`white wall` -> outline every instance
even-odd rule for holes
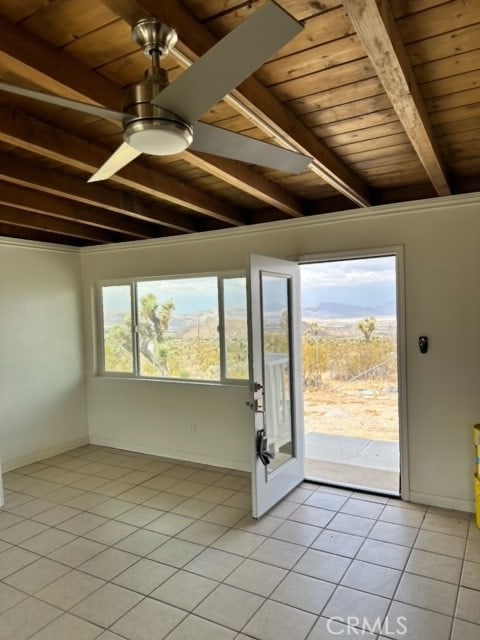
[[[85,374],[82,304],[79,251],[48,245],[0,239],[0,456],[3,472],[87,441]]]
[[[249,252],[284,257],[403,245],[405,254],[407,414],[409,473],[410,498],[422,502],[467,510],[473,507],[471,426],[480,419],[480,287],[480,197],[464,196],[304,219],[186,237],[82,250],[82,259],[86,319],[88,420],[91,440],[98,443],[246,468],[249,464],[250,416],[243,403],[247,400],[247,389],[213,387],[164,382],[128,381],[95,377],[94,317],[93,288],[98,280],[227,270],[244,268]],[[418,335],[429,335],[430,349],[428,355],[420,355],[417,345]],[[192,415],[198,422],[197,434],[188,433]]]

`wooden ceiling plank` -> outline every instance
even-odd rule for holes
[[[101,228],[97,228],[66,220],[51,217],[47,215],[15,208],[0,204],[0,223],[14,224],[16,226],[48,231],[87,240],[94,241],[98,243],[110,243],[126,237],[121,235],[115,235]]]
[[[2,183],[0,191],[0,203],[8,206],[27,210],[37,213],[49,215],[57,218],[69,220],[89,226],[95,226],[110,231],[118,232],[136,239],[144,239],[161,234],[159,227],[127,218],[98,208],[90,207],[86,208],[79,203],[49,195],[49,194],[7,183]]]
[[[412,144],[438,195],[450,195],[451,191],[439,148],[434,136],[424,103],[403,43],[388,2],[384,0],[345,0],[344,4],[354,26],[366,49],[372,63]]]
[[[121,102],[121,91],[112,82],[87,69],[71,56],[50,46],[23,28],[12,24],[0,17],[0,54],[8,57],[8,63],[22,75],[33,82],[38,83],[54,92],[69,93],[73,91],[76,99],[96,102],[114,110],[118,110]],[[240,171],[232,163],[219,157],[212,164],[211,171],[223,176],[222,179],[242,190],[249,192],[251,184],[257,182],[254,170],[246,166]],[[265,182],[266,193],[260,189],[256,190],[257,197],[271,204],[274,198],[279,202],[281,211],[291,210],[294,203],[291,195],[281,190],[278,186],[273,186],[269,189]],[[198,161],[206,170],[210,170],[207,160],[204,158]],[[300,203],[296,204],[294,216],[302,215]],[[189,154],[189,161],[197,165],[196,154]],[[233,175],[229,177],[229,169],[233,170]],[[245,179],[240,179],[241,174]]]
[[[28,150],[34,153],[77,168],[90,174],[103,164],[110,154],[107,150],[97,147],[78,137],[36,120],[20,112],[13,113],[8,109],[0,108],[0,139],[8,144]],[[137,163],[132,163],[110,179],[110,181],[154,198],[166,200],[175,204],[193,209],[200,213],[240,227],[246,222],[244,213],[208,194],[197,190],[181,181],[141,166]]]
[[[48,193],[55,196],[62,197],[91,206],[101,208],[121,215],[120,222],[127,216],[141,221],[160,224],[180,232],[187,232],[200,231],[201,227],[194,225],[190,218],[181,214],[163,210],[161,206],[140,198],[134,194],[127,194],[121,191],[114,190],[99,184],[88,184],[85,180],[56,171],[52,172],[21,159],[16,158],[11,154],[0,154],[0,179],[19,185]]]
[[[265,86],[252,76],[224,99],[231,104],[259,127],[274,135],[279,141],[293,149],[313,158],[310,168],[341,193],[360,206],[367,206],[369,202],[368,189],[361,179],[357,176],[334,154],[290,111],[285,108]],[[143,11],[143,15],[155,15],[163,22],[175,26],[179,34],[180,41],[174,52],[182,66],[187,66],[211,48],[218,41],[213,34],[178,3],[168,2],[159,3],[154,0],[130,0],[127,8],[125,0],[101,0],[119,16],[130,22],[132,15],[132,7],[136,7],[134,13],[138,14]]]
[[[274,183],[266,179],[260,174],[246,167],[243,163],[230,160],[226,160],[218,161],[217,157],[201,153],[196,154],[196,165],[235,187],[241,188],[243,184],[249,183],[248,193],[278,209],[289,216],[294,217],[301,217],[303,214],[300,200]],[[193,154],[186,152],[187,158]],[[202,168],[203,161],[205,164]]]
[[[12,23],[0,16],[0,60],[4,60],[14,72],[46,90],[70,99],[94,103],[113,110],[121,110],[121,95],[119,89],[111,82],[86,68],[74,58],[65,53],[59,51],[33,34],[23,27]]]
[[[0,235],[5,237],[32,241],[53,243],[55,244],[79,247],[92,245],[98,243],[56,233],[41,229],[32,229],[8,223],[0,223]]]

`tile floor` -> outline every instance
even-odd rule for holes
[[[366,639],[449,640],[480,640],[480,532],[468,514],[423,507],[392,499],[305,483],[257,522],[249,516],[249,481],[248,474],[89,445],[5,474],[6,506],[0,510],[0,640],[249,640],[293,640],[362,637]]]

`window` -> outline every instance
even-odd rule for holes
[[[137,377],[217,382],[248,380],[248,349],[245,277],[203,276],[107,283],[99,285],[99,303],[101,323],[101,373],[107,375],[125,375]]]

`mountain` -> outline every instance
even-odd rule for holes
[[[363,306],[353,305],[331,302],[325,302],[318,306],[306,306],[302,307],[302,317],[325,319],[342,318],[351,318],[389,316],[396,316],[396,303],[393,301],[374,306]]]

